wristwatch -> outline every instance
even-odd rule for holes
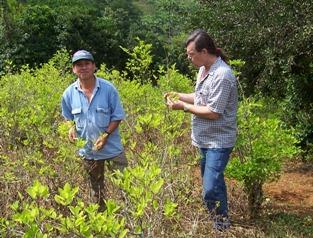
[[[190,106],[192,106],[186,103],[183,103],[183,111],[185,112],[189,112]]]
[[[112,133],[110,133],[106,131],[104,131],[101,136],[102,139],[106,138]]]

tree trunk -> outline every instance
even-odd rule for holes
[[[254,219],[259,217],[262,203],[263,201],[263,192],[262,188],[263,184],[259,182],[254,182],[251,184],[248,185],[250,186],[246,186],[248,197],[249,215],[250,219]]]

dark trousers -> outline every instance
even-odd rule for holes
[[[85,159],[84,162],[84,166],[87,172],[89,179],[89,188],[90,192],[91,202],[100,204],[99,205],[99,211],[103,211],[105,209],[105,205],[104,201],[106,198],[106,193],[104,175],[104,171],[105,163],[107,163],[109,169],[112,170],[121,170],[121,171],[128,165],[127,160],[125,156],[125,153],[121,153],[121,154],[117,156],[110,159],[102,160],[89,160]]]

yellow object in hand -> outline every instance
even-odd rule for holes
[[[108,132],[104,132],[104,133],[100,135],[94,144],[92,149],[95,151],[96,151],[100,150],[103,146],[107,137],[109,136],[109,133]]]
[[[170,91],[172,92],[167,93],[166,98],[166,99],[171,101],[172,102],[180,101],[179,100],[179,94],[176,92]]]

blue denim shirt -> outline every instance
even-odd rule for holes
[[[125,114],[121,104],[117,90],[109,81],[96,77],[96,83],[90,103],[81,88],[78,80],[68,87],[63,94],[62,99],[62,115],[68,120],[74,120],[78,137],[86,140],[85,146],[79,150],[79,154],[87,159],[95,159],[95,160],[112,158],[123,152],[123,148],[118,128],[117,128],[110,134],[104,147],[99,152],[92,149],[94,143],[100,134],[104,132],[108,127],[109,123],[112,121],[124,120]]]

